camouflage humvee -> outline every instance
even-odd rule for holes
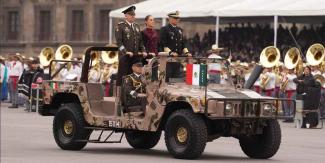
[[[154,147],[160,139],[162,131],[164,131],[167,149],[175,158],[192,159],[198,158],[204,150],[207,142],[210,142],[220,137],[232,137],[237,138],[244,153],[250,157],[266,159],[272,157],[277,151],[281,142],[281,130],[277,120],[281,115],[281,111],[276,106],[277,99],[260,95],[248,89],[237,88],[233,85],[229,84],[222,85],[218,84],[211,84],[200,86],[185,84],[184,75],[187,63],[206,65],[214,62],[227,63],[223,61],[210,61],[206,58],[193,58],[160,56],[151,60],[144,68],[144,73],[146,86],[147,102],[144,115],[140,112],[125,112],[126,108],[121,101],[124,97],[116,97],[116,93],[111,97],[103,97],[103,91],[100,83],[88,83],[88,72],[91,66],[90,51],[117,51],[117,48],[101,47],[92,47],[87,49],[82,69],[81,81],[76,82],[45,80],[42,85],[43,91],[43,102],[38,110],[41,115],[54,115],[53,132],[55,140],[59,147],[66,150],[81,150],[88,142],[97,143],[120,143],[124,134],[131,147],[138,149],[149,149]],[[178,77],[168,77],[170,82],[166,82],[166,66],[173,62],[183,65],[183,70]],[[110,136],[114,133],[121,133],[120,141],[109,141]],[[90,136],[94,130],[100,130],[101,132],[97,139],[91,140]],[[108,130],[112,132],[103,141],[102,134]],[[121,91],[123,92],[123,85]]]

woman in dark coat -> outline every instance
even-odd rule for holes
[[[316,81],[311,73],[311,68],[308,66],[304,68],[304,72],[303,75],[299,76],[298,78],[294,79],[294,81],[297,85],[297,99],[303,100],[303,110],[311,111],[312,112],[307,113],[303,119],[303,123],[301,127],[306,129],[306,124],[310,124],[310,128],[316,127],[318,124],[318,113],[312,111],[318,109],[320,101],[321,89],[320,84]]]

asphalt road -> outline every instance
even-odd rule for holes
[[[8,109],[8,104],[1,102],[1,163],[69,163],[100,163],[119,162],[123,163],[132,162],[132,163],[139,162],[161,163],[172,162],[184,162],[189,161],[175,159],[169,155],[164,142],[163,136],[157,146],[151,150],[136,150],[132,149],[124,138],[121,144],[88,144],[82,151],[65,151],[58,148],[54,140],[52,133],[52,123],[53,117],[43,117],[35,113],[26,113],[22,108],[16,109]],[[279,151],[273,158],[266,160],[256,160],[248,158],[241,150],[238,141],[233,138],[221,138],[207,144],[205,151],[200,159],[190,162],[277,162],[294,163],[301,162],[318,163],[325,162],[325,129],[295,129],[293,124],[287,124],[281,123],[282,129],[282,143]]]

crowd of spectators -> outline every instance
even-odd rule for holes
[[[223,52],[225,56],[229,56],[230,53],[234,59],[249,62],[253,60],[258,61],[259,56],[262,49],[266,47],[274,44],[274,29],[268,24],[257,24],[253,26],[251,23],[237,24],[230,24],[225,28],[219,30],[219,47],[225,48],[224,52]],[[289,28],[288,26],[284,27],[281,23],[279,26],[277,32],[277,46],[279,49],[283,59],[287,50],[291,47],[297,47],[297,43],[303,54],[305,54],[309,46],[315,43],[320,43],[325,44],[325,22],[320,26],[307,25],[297,26],[294,22]],[[197,32],[192,38],[187,39],[188,44],[194,55],[204,55],[211,47],[215,42],[216,31],[209,30],[203,34],[202,39]]]

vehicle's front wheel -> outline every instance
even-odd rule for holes
[[[277,120],[273,119],[275,120],[268,120],[265,125],[268,125],[263,128],[263,133],[258,135],[254,135],[249,137],[243,137],[239,138],[240,145],[244,153],[248,156],[252,158],[263,159],[267,159],[275,155],[278,150],[281,143],[281,129],[279,124]]]
[[[88,139],[92,131],[90,130],[85,129],[86,123],[84,119],[82,111],[82,107],[80,105],[72,103],[68,103],[70,104],[65,104],[61,106],[57,112],[54,117],[53,124],[53,133],[55,140],[57,144],[61,149],[68,150],[80,150],[86,146],[87,142]],[[84,141],[79,141],[82,140]]]
[[[173,113],[168,119],[165,128],[165,140],[168,151],[176,158],[185,159],[194,159],[200,157],[205,148],[207,140],[207,128],[205,123],[203,119],[198,114],[194,114],[191,110],[187,110],[181,109],[183,110],[178,110]]]
[[[150,149],[154,147],[159,142],[161,134],[161,131],[154,132],[136,131],[126,131],[125,134],[127,141],[133,148],[138,149]]]

